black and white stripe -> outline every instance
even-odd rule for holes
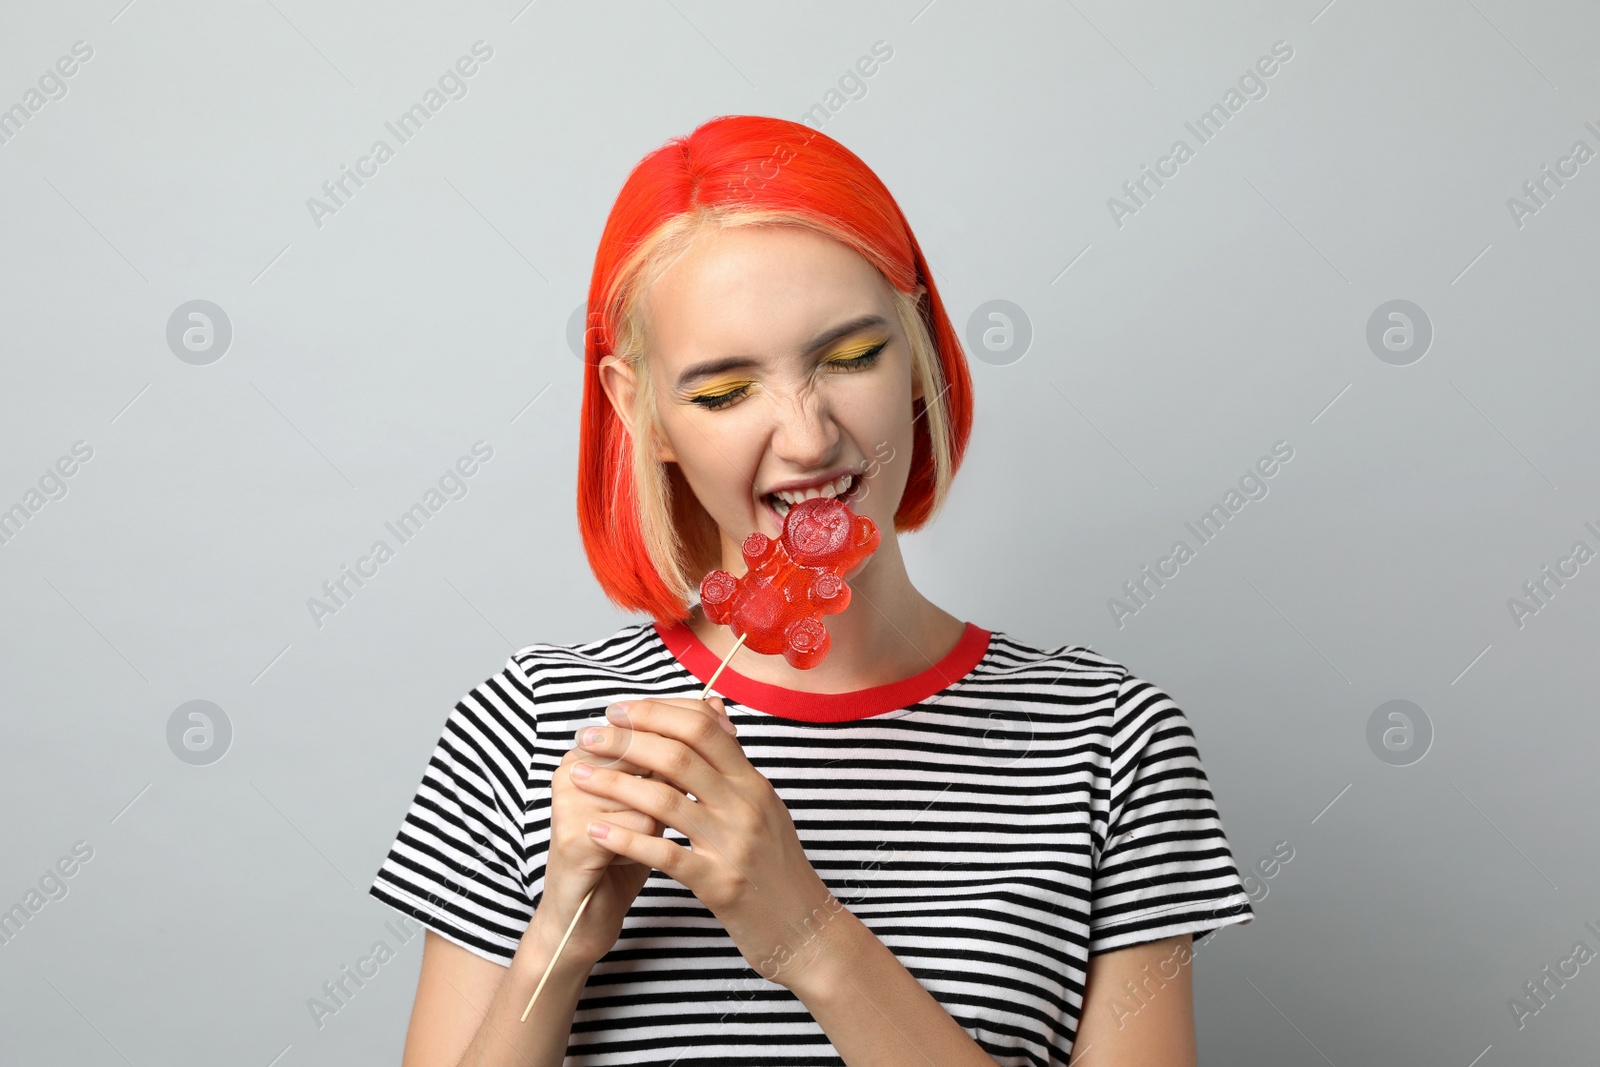
[[[1253,919],[1186,716],[1166,693],[1079,645],[1038,650],[995,630],[977,667],[941,691],[904,709],[843,722],[799,722],[726,700],[743,751],[785,801],[814,869],[998,1064],[1066,1063],[1076,1031],[1088,958],[1093,954]],[[485,958],[507,965],[542,893],[552,775],[576,733],[614,700],[652,696],[697,698],[701,687],[646,622],[583,645],[528,645],[456,705],[370,894]],[[825,1033],[793,995],[751,969],[713,915],[676,881],[654,871],[633,906],[614,950],[593,969],[575,1016],[566,1064],[842,1064]]]

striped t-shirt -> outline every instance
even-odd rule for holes
[[[1187,718],[1166,693],[1084,646],[1039,649],[969,623],[955,648],[927,670],[899,682],[844,694],[810,694],[762,683],[725,668],[715,684],[747,757],[785,802],[807,855],[822,880],[999,1065],[1067,1063],[1077,1028],[1089,958],[1098,953],[1253,919]],[[600,718],[615,699],[698,696],[720,660],[686,627],[638,623],[586,644],[527,646],[455,706],[370,894],[482,957],[508,966],[542,893],[550,828],[551,777],[581,727]],[[592,969],[574,1017],[565,1065],[842,1065],[821,1027],[792,993],[751,968],[710,910],[671,877],[653,870],[626,918],[616,946]],[[686,846],[687,838],[668,827],[664,838]]]

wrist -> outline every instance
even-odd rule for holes
[[[579,939],[576,935],[569,939],[557,958],[557,951],[566,932],[566,924],[553,921],[547,909],[537,909],[522,937],[513,961],[513,968],[536,970],[535,981],[541,976],[554,959],[556,973],[576,972],[586,976],[598,961],[586,958],[578,949]]]
[[[779,964],[770,978],[787,989],[803,1002],[828,994],[842,983],[842,975],[849,973],[862,935],[873,936],[866,926],[830,893],[826,905],[811,912],[794,944],[781,947],[774,955]]]

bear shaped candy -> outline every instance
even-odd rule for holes
[[[767,655],[780,654],[796,669],[810,669],[822,662],[831,642],[821,616],[845,611],[852,594],[842,575],[870,556],[880,543],[879,529],[870,518],[855,515],[841,500],[818,496],[793,505],[784,517],[780,537],[775,540],[758,531],[750,534],[741,545],[748,572],[739,578],[720,568],[707,574],[700,585],[701,603],[709,620],[728,625],[735,636],[746,635],[745,646]]]

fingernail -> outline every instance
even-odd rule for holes
[[[731,735],[736,736],[736,730],[729,717],[725,714],[720,717],[720,723],[723,729]]]
[[[588,746],[592,747],[600,745],[604,739],[604,734],[602,730],[598,729],[589,729],[584,732],[582,743]]]
[[[610,705],[607,710],[607,716],[611,721],[620,725],[625,725],[629,722],[626,710],[626,705],[621,703]]]

